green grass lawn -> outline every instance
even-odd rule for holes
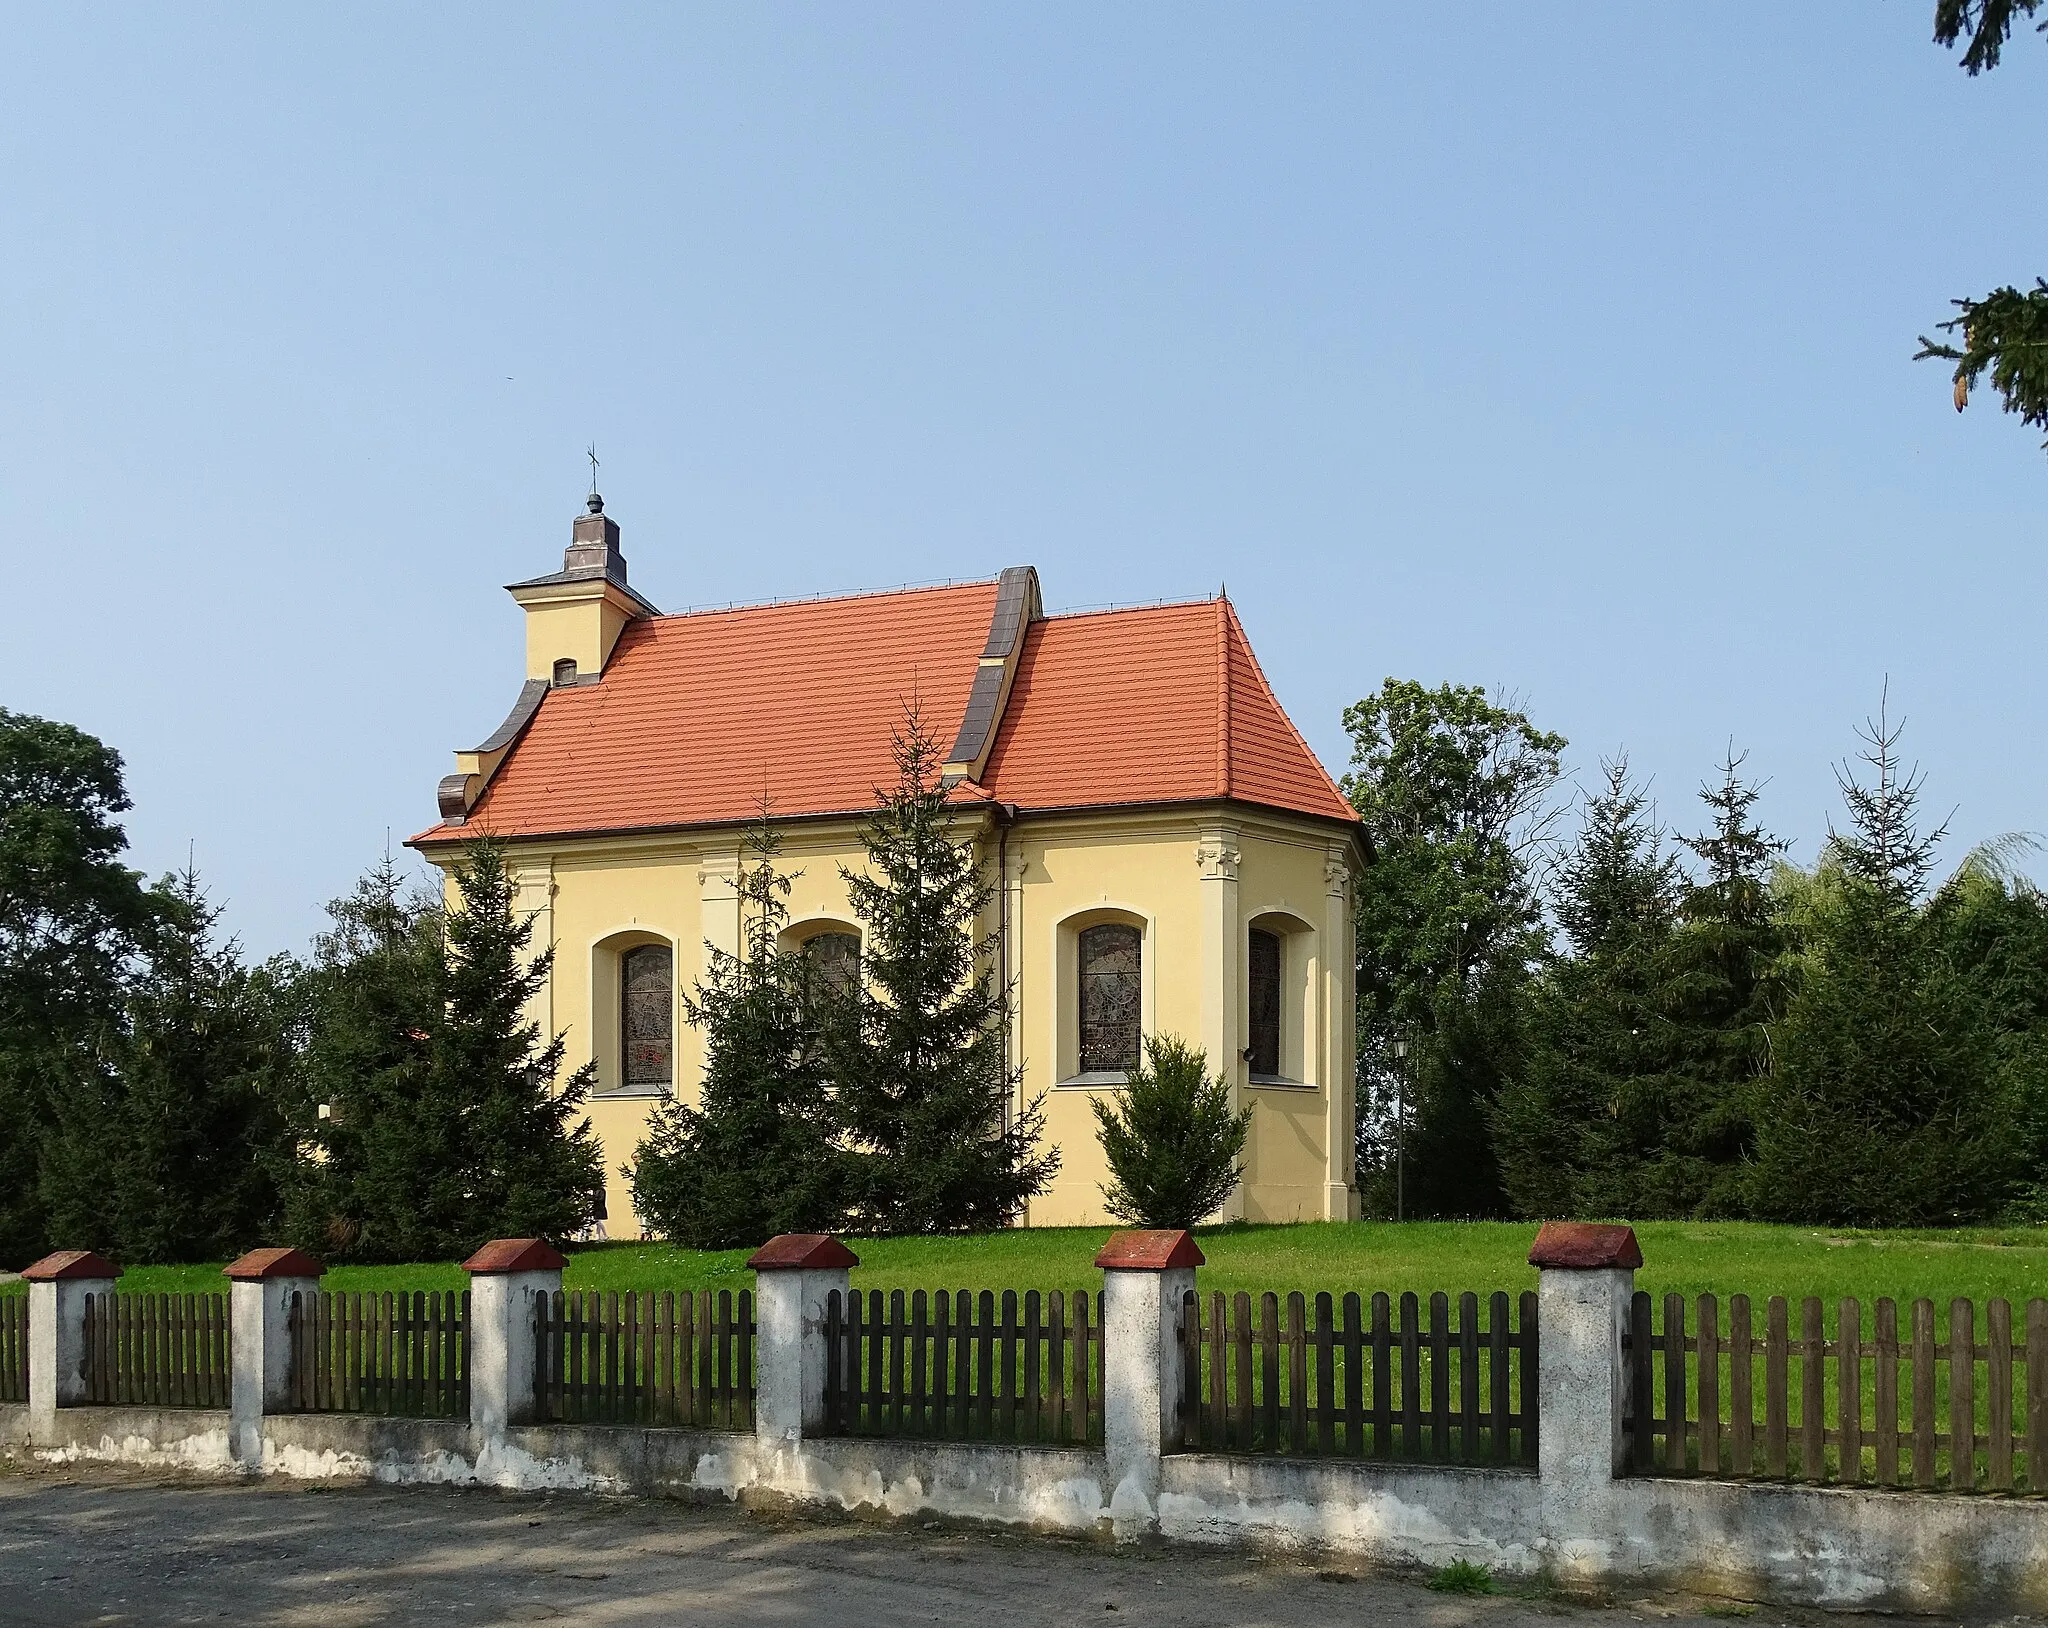
[[[1652,1223],[1637,1226],[1646,1263],[1637,1285],[1655,1294],[1744,1293],[1752,1297],[1820,1295],[1832,1307],[1839,1298],[1855,1295],[1868,1308],[1877,1297],[1932,1297],[1945,1324],[1948,1300],[2048,1296],[2048,1229],[2014,1228],[1882,1233],[1741,1223]],[[1525,1264],[1533,1223],[1372,1223],[1208,1228],[1197,1234],[1210,1263],[1198,1275],[1203,1291],[1449,1292],[1533,1289],[1537,1274]],[[1091,1263],[1109,1228],[1024,1230],[972,1237],[852,1239],[863,1264],[852,1274],[856,1288],[1097,1289],[1101,1278]],[[565,1285],[586,1290],[748,1288],[744,1251],[704,1253],[653,1243],[616,1243],[573,1250]],[[324,1279],[336,1292],[461,1288],[466,1276],[451,1263],[335,1268]],[[123,1292],[195,1292],[221,1289],[220,1265],[131,1268],[120,1281]]]

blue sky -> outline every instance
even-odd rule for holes
[[[1582,778],[1624,746],[1676,822],[1731,736],[1770,783],[1764,815],[1809,858],[1837,804],[1831,772],[1885,681],[1956,842],[2046,826],[2041,641],[2048,455],[1989,399],[1957,417],[1938,368],[1908,358],[1951,297],[2048,272],[2047,42],[2024,36],[1996,74],[1971,82],[1928,40],[1932,0],[1710,6],[1204,6],[1174,5],[249,8],[15,7],[0,69],[0,516],[7,707],[75,721],[126,754],[135,864],[197,863],[252,952],[298,947],[384,842],[430,822],[434,781],[502,716],[522,676],[520,617],[500,585],[558,565],[595,439],[636,585],[665,609],[1038,567],[1054,608],[1231,591],[1280,697],[1334,772],[1345,764],[1341,709],[1390,674],[1507,689],[1570,741]]]

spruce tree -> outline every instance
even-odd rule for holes
[[[1899,729],[1882,712],[1865,729],[1862,757],[1875,779],[1841,773],[1850,829],[1832,834],[1819,874],[1806,889],[1798,975],[1782,1018],[1774,1025],[1770,1087],[1760,1094],[1750,1207],[1762,1218],[1877,1226],[1950,1224],[1998,1213],[2023,1177],[2024,1146],[2012,1132],[2020,1113],[1999,1063],[1998,1028],[1968,970],[1947,953],[1940,912],[1923,909],[1921,890],[1940,831],[1922,833],[1916,814],[1920,779],[1900,766]]]
[[[941,784],[942,754],[912,702],[892,740],[897,784],[877,793],[877,808],[863,828],[867,871],[843,871],[853,910],[864,925],[861,984],[822,1031],[858,1173],[857,1202],[866,1231],[905,1234],[997,1228],[1013,1221],[1028,1198],[1046,1187],[1058,1165],[1058,1150],[1036,1151],[1043,1126],[1042,1097],[1011,1110],[1020,1075],[1005,1053],[1011,992],[995,978],[995,935],[979,929],[993,893]]]
[[[553,966],[553,948],[530,955],[533,921],[516,907],[516,887],[496,841],[471,843],[455,873],[458,903],[446,911],[408,893],[388,861],[331,910],[337,927],[319,946],[303,1096],[328,1110],[301,1128],[306,1154],[297,1167],[289,1210],[296,1239],[338,1257],[380,1261],[437,1260],[465,1254],[494,1236],[573,1236],[593,1219],[603,1186],[600,1149],[581,1110],[594,1069],[587,1065],[562,1079],[565,1039],[545,1037],[528,1015]]]
[[[1152,1228],[1190,1228],[1219,1208],[1239,1183],[1239,1164],[1251,1124],[1252,1110],[1231,1111],[1228,1083],[1208,1073],[1205,1053],[1176,1035],[1146,1036],[1143,1060],[1113,1097],[1093,1097],[1090,1102],[1112,1181],[1102,1189],[1109,1214],[1129,1225]]]
[[[414,1195],[455,1159],[455,1142],[448,1127],[415,1117],[420,1103],[432,1099],[430,1041],[443,987],[440,899],[408,882],[388,856],[363,876],[348,895],[328,903],[331,930],[315,939],[311,964],[303,973],[306,1035],[294,1105],[302,1156],[292,1166],[286,1193],[286,1234],[296,1243],[329,1257],[429,1258],[412,1252]]]
[[[1603,764],[1606,786],[1587,801],[1579,838],[1560,863],[1555,911],[1568,942],[1567,953],[1554,957],[1532,985],[1524,1019],[1524,1062],[1493,1115],[1504,1184],[1518,1213],[1537,1216],[1642,1213],[1643,1169],[1662,1148],[1673,1093],[1661,981],[1676,912],[1678,877],[1644,788],[1631,780],[1625,755]]]
[[[630,1173],[636,1211],[655,1233],[692,1247],[718,1249],[754,1246],[779,1233],[836,1231],[846,1222],[848,1161],[836,1141],[833,1096],[822,1055],[807,956],[780,946],[791,880],[776,868],[781,840],[764,812],[750,833],[739,879],[742,953],[712,949],[708,974],[684,1000],[685,1015],[706,1037],[706,1065],[699,1101],[694,1107],[673,1096],[655,1111]]]
[[[229,1258],[260,1241],[276,1216],[279,1157],[286,1133],[276,1089],[285,1070],[287,1045],[264,981],[242,965],[237,943],[216,937],[219,914],[190,868],[157,884],[161,922],[127,994],[118,1028],[110,1028],[59,1103],[42,1176],[52,1235],[141,1264]]]
[[[445,997],[433,1029],[432,1072],[438,1095],[459,1126],[460,1211],[446,1221],[455,1251],[466,1253],[494,1236],[539,1236],[562,1240],[588,1227],[599,1211],[604,1185],[601,1147],[582,1109],[596,1071],[590,1062],[561,1078],[567,1042],[562,1032],[546,1037],[528,1014],[549,980],[554,946],[530,956],[534,918],[517,910],[516,887],[499,844],[486,838],[470,845],[455,875],[460,902],[446,914]]]

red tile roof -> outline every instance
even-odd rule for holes
[[[1357,816],[1280,707],[1257,664],[1233,606],[1222,600],[1057,617],[1033,624],[983,783],[997,799],[1027,808],[1232,799],[1347,821]]]
[[[453,841],[481,832],[520,836],[742,822],[758,815],[764,789],[777,816],[862,812],[894,777],[889,741],[913,692],[942,750],[959,724],[995,607],[994,582],[642,619],[625,629],[599,683],[551,690],[463,825],[436,825],[414,841]],[[1356,816],[1274,699],[1227,600],[1058,617],[1032,624],[982,783],[959,792],[1039,808],[1235,799],[1349,822]]]

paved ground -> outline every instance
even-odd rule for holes
[[[770,1516],[659,1501],[380,1488],[319,1489],[275,1480],[251,1484],[0,1463],[0,1624],[172,1623],[303,1624],[488,1624],[541,1621],[625,1628],[658,1624],[857,1627],[933,1622],[995,1628],[1021,1624],[1309,1628],[1349,1622],[1392,1628],[1604,1628],[1666,1618],[1683,1622],[1748,1614],[1740,1607],[1671,1598],[1625,1600],[1602,1607],[1535,1598],[1451,1596],[1402,1580],[1176,1548],[1120,1552],[1082,1542]],[[1757,1610],[1753,1628],[1820,1621],[1815,1614]]]

